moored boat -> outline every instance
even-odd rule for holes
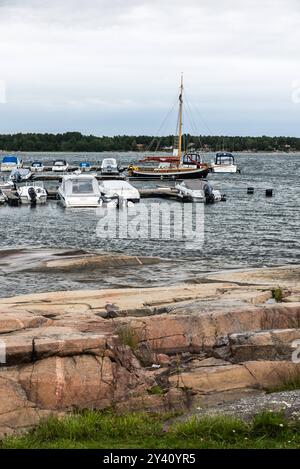
[[[215,161],[211,164],[211,171],[215,173],[235,173],[239,172],[238,167],[235,163],[235,159],[231,152],[218,152],[215,157]]]
[[[135,203],[140,201],[140,195],[139,191],[128,182],[121,180],[104,180],[99,183],[101,194],[107,198],[117,197],[121,200]]]
[[[16,183],[18,183],[29,180],[31,178],[32,174],[30,170],[28,169],[23,168],[13,169],[9,177],[10,180]]]
[[[20,199],[22,204],[29,204],[33,205],[38,204],[45,204],[47,201],[47,191],[42,186],[34,184],[29,184],[31,185],[21,186],[17,189],[17,193]]]
[[[7,202],[7,197],[5,193],[4,194],[1,188],[0,190],[0,205],[2,205]]]
[[[31,168],[30,168],[32,172],[43,172],[45,168],[43,162],[39,161],[35,160],[37,161],[33,161],[31,165]]]
[[[119,174],[119,170],[117,162],[115,158],[104,158],[101,165],[101,174],[104,175],[111,175],[109,174],[115,175]]]
[[[184,152],[182,151],[183,129],[183,76],[181,79],[179,101],[179,112],[177,148],[173,148],[173,157],[164,156],[158,157],[160,164],[155,167],[146,166],[142,167],[133,165],[128,166],[128,172],[130,176],[141,178],[158,179],[184,179],[205,178],[210,170],[209,166],[201,161],[201,163],[194,160],[188,157],[184,158]]]
[[[80,162],[79,166],[79,170],[82,172],[89,172],[91,169],[91,164],[89,162],[85,161],[86,162]]]
[[[69,166],[69,165],[66,160],[56,160],[53,162],[52,171],[55,172],[64,172],[68,170]]]
[[[219,190],[214,190],[210,184],[205,180],[191,180],[183,181],[175,186],[178,191],[178,196],[185,200],[195,202],[211,203],[218,202],[222,200],[221,194]]]
[[[15,169],[21,168],[22,166],[22,161],[19,157],[12,155],[8,155],[4,156],[0,167],[0,171],[3,172],[10,172]]]
[[[128,171],[129,175],[140,178],[159,179],[185,179],[204,178],[208,175],[209,171],[209,167],[207,166],[198,169],[196,164],[194,168],[188,167],[173,165],[169,163],[160,163],[157,167],[153,168],[149,167],[150,168],[143,167],[143,168],[132,165],[128,166]]]
[[[10,191],[14,188],[15,184],[14,185],[13,181],[9,180],[6,181],[3,179],[4,180],[0,180],[0,190],[5,191]]]
[[[100,188],[97,179],[93,175],[85,174],[73,174],[69,175],[63,176],[61,185],[58,190],[58,195],[63,206],[67,208],[82,208],[99,207],[102,205]]]

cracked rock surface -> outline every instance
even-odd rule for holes
[[[238,414],[241,407],[230,407],[233,401],[250,408],[255,399],[270,399],[263,392],[295,376],[300,372],[300,364],[292,361],[296,341],[300,340],[300,290],[299,279],[300,267],[293,266],[292,275],[290,267],[217,274],[207,282],[184,284],[170,287],[68,291],[33,294],[0,299],[0,343],[5,352],[5,362],[0,367],[0,435],[26,430],[37,424],[40,419],[52,413],[60,415],[77,408],[107,408],[144,410],[194,409],[198,407],[235,409]],[[282,283],[283,303],[271,302],[275,277],[277,285]],[[291,409],[295,408],[296,397],[291,400]]]

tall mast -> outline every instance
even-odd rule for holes
[[[183,123],[183,119],[182,115],[183,111],[183,74],[181,74],[180,94],[179,99],[179,130],[178,149],[178,158],[180,163],[182,163],[182,139]]]

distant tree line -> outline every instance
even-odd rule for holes
[[[173,146],[174,136],[155,137],[151,136],[116,136],[112,137],[104,136],[98,137],[91,135],[83,135],[79,132],[68,132],[61,134],[57,134],[23,133],[0,135],[0,150],[7,151],[15,151],[76,152],[130,151],[163,150],[169,149]],[[218,151],[223,150],[240,152],[243,151],[264,151],[268,152],[275,151],[300,151],[300,138],[290,137],[273,137],[263,136],[259,137],[221,136],[194,136],[187,134],[184,137],[185,148],[209,151]]]

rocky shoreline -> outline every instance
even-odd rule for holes
[[[300,266],[293,266],[225,272],[203,276],[197,283],[167,287],[70,291],[33,294],[0,299],[0,345],[6,349],[6,362],[0,366],[0,436],[33,428],[43,418],[51,414],[62,415],[75,409],[93,408],[102,409],[113,407],[118,411],[129,409],[154,411],[180,409],[187,415],[200,409],[220,409],[242,399],[257,399],[265,395],[265,391],[278,385],[300,373],[300,364],[292,362],[295,341],[300,339]],[[62,259],[64,269],[78,268],[78,261]],[[282,302],[274,302],[274,288],[281,288]],[[49,268],[61,268],[57,262],[50,259]],[[87,261],[82,259],[81,266]]]

